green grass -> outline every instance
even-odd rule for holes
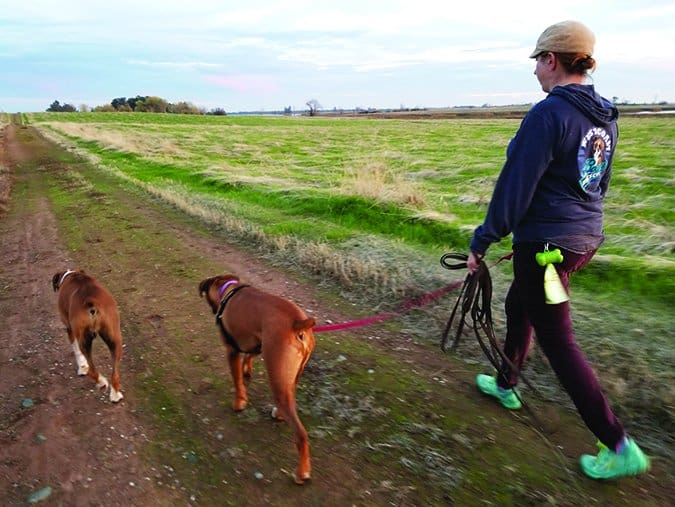
[[[77,114],[42,113],[29,115],[30,121],[60,131],[65,129],[71,142],[99,159],[102,164],[148,185],[167,188],[177,187],[186,192],[219,200],[236,219],[259,226],[266,235],[330,243],[337,248],[366,234],[402,242],[427,253],[465,249],[472,230],[482,218],[503,159],[504,148],[517,127],[517,120],[408,120],[321,119],[270,117],[208,117],[172,115],[101,113]],[[673,224],[675,215],[672,169],[675,138],[672,118],[629,118],[621,121],[621,138],[614,166],[614,174],[606,211],[607,240],[600,255],[611,255],[611,263],[593,263],[578,276],[580,286],[590,288],[601,281],[605,291],[645,297],[672,305],[675,301],[672,279],[675,273]],[[366,195],[358,189],[359,179],[362,187],[381,185],[380,194]],[[499,253],[509,248],[506,241],[494,250]]]
[[[45,123],[57,131],[75,123],[87,130],[71,132],[68,139],[99,158],[103,164],[152,186],[178,186],[190,192],[220,199],[241,220],[259,225],[268,234],[339,244],[364,234],[386,237],[429,252],[444,248],[464,250],[473,228],[482,220],[507,142],[517,127],[517,120],[421,120],[417,121],[242,117],[203,117],[172,115],[97,113],[72,115],[43,113],[30,116],[33,123]],[[628,119],[621,121],[621,136],[606,213],[607,240],[600,254],[612,256],[615,275],[608,281],[606,265],[592,264],[579,277],[581,285],[588,288],[599,281],[615,286],[610,290],[674,303],[673,224],[675,213],[672,170],[675,120],[670,118]],[[376,171],[383,187],[380,195],[366,195],[354,190],[353,183],[361,179],[366,187]]]

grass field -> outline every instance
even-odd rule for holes
[[[437,260],[445,251],[466,251],[472,230],[482,220],[509,141],[520,123],[514,119],[384,120],[345,118],[223,117],[110,113],[46,113],[25,115],[25,121],[104,168],[185,211],[221,228],[233,240],[247,244],[270,258],[339,288],[363,305],[364,310],[397,304],[402,298],[431,290],[460,275],[442,271]],[[573,279],[573,313],[581,346],[592,359],[613,399],[619,399],[618,415],[647,426],[672,445],[675,366],[673,312],[675,304],[674,208],[675,118],[622,118],[612,183],[606,205],[606,242],[592,264]],[[428,341],[436,341],[448,312],[446,302],[409,316],[406,325]],[[497,325],[502,325],[500,307],[510,275],[510,265],[501,265],[494,270]],[[489,260],[511,249],[507,239],[492,247]],[[547,370],[534,365],[534,375],[548,376]]]

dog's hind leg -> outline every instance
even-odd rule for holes
[[[111,388],[109,396],[111,402],[117,403],[124,397],[120,389],[120,379],[119,370],[122,354],[122,343],[121,334],[118,329],[115,333],[116,339],[111,339],[107,331],[101,331],[99,334],[108,347],[112,358],[112,365]]]
[[[252,362],[253,364],[254,354],[244,354],[242,359],[243,363],[243,374],[245,378],[250,379],[253,373],[253,369]]]
[[[89,365],[85,357],[80,348],[79,340],[74,337],[71,328],[67,329],[69,339],[75,358],[78,369],[77,372],[79,376],[83,376],[87,374],[89,369]]]
[[[308,434],[297,413],[295,395],[291,390],[282,388],[272,388],[277,405],[276,407],[276,418],[285,420],[291,428],[294,434],[295,445],[298,453],[298,463],[294,479],[297,484],[302,484],[311,478],[311,470]]]
[[[287,348],[279,354],[274,352],[272,347],[267,347],[267,353],[263,347],[263,355],[267,368],[272,392],[277,405],[272,414],[275,419],[286,421],[292,429],[299,459],[294,479],[297,484],[302,484],[311,477],[310,455],[308,434],[297,413],[295,394],[296,384],[298,373],[306,360],[295,350]]]
[[[109,384],[108,380],[101,374],[97,370],[92,357],[92,343],[97,334],[91,331],[86,331],[81,340],[77,340],[81,343],[80,347],[89,365],[87,375],[95,381],[97,387],[104,390],[108,388]]]

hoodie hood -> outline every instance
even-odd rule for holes
[[[573,105],[591,120],[595,124],[601,126],[606,126],[617,121],[619,114],[618,109],[609,101],[600,96],[595,90],[593,85],[570,84],[565,86],[555,86],[549,94],[561,97]]]

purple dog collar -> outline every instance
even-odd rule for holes
[[[237,280],[229,280],[223,284],[219,291],[219,298],[222,298],[225,291],[230,285],[234,285],[240,282]]]

